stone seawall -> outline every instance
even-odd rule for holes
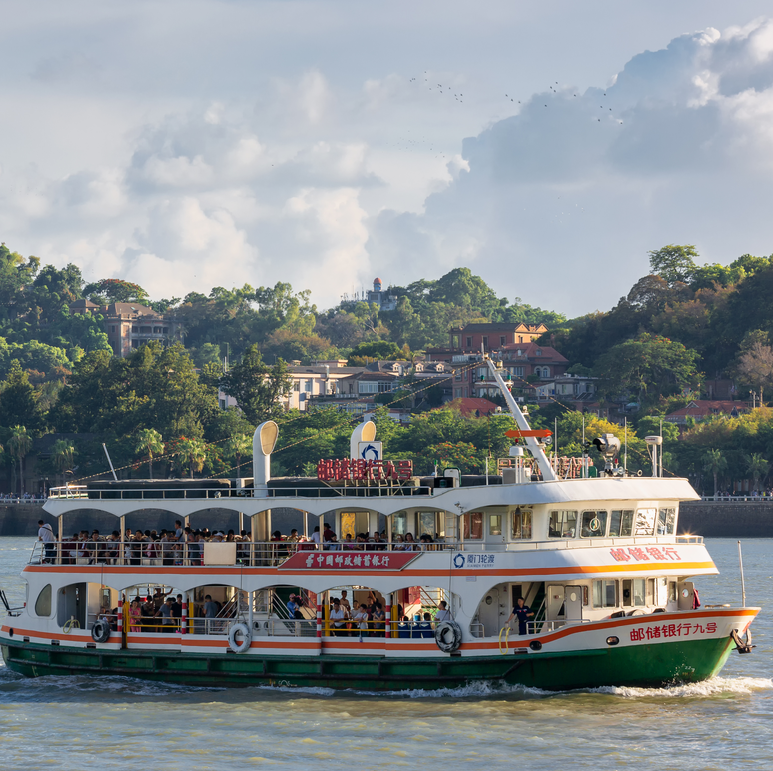
[[[679,524],[679,534],[693,534],[708,537],[748,538],[773,537],[773,502],[729,502],[696,501],[682,503],[680,507]]]

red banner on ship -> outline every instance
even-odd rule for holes
[[[410,479],[413,473],[412,460],[404,460],[387,461],[381,460],[342,459],[323,459],[318,462],[317,471],[318,480],[327,481],[406,481]]]
[[[400,570],[419,556],[420,552],[394,553],[335,551],[317,551],[315,552],[298,552],[292,556],[279,566],[279,570],[300,570],[352,571],[373,570],[381,570],[385,571]]]

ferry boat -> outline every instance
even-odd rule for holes
[[[663,478],[659,437],[649,437],[653,476],[630,475],[617,461],[619,442],[611,433],[595,440],[606,464],[594,477],[587,461],[563,469],[546,455],[546,432],[532,430],[506,385],[501,362],[485,360],[514,417],[516,443],[492,475],[467,476],[452,468],[432,477],[415,477],[409,462],[380,460],[375,425],[367,420],[353,431],[350,458],[319,461],[317,479],[270,478],[270,466],[279,428],[269,420],[254,432],[253,479],[194,481],[110,481],[53,489],[44,509],[58,518],[58,540],[37,544],[24,571],[27,602],[9,610],[0,628],[0,647],[8,668],[28,676],[80,674],[121,675],[191,685],[260,685],[347,688],[369,691],[451,688],[483,680],[546,689],[571,689],[604,686],[654,686],[710,678],[721,670],[732,651],[751,651],[750,625],[760,608],[700,604],[692,578],[719,573],[700,537],[676,535],[680,502],[699,498],[686,479]],[[146,543],[125,540],[126,517],[151,507],[188,526],[204,523],[211,508],[238,512],[241,523],[249,521],[249,540]],[[77,510],[113,514],[120,538],[86,548],[67,542],[67,517]],[[271,540],[279,510],[301,512],[305,537],[298,542]],[[334,602],[346,592],[350,605],[381,603],[385,615],[347,619]],[[170,606],[157,617],[137,617],[135,598],[153,609]],[[347,537],[383,530],[387,538],[357,543]],[[528,609],[510,620],[520,597]]]

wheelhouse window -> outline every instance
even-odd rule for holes
[[[657,514],[656,508],[638,509],[637,512],[635,530],[635,536],[650,536],[654,534],[655,522]]]
[[[473,512],[463,515],[463,536],[464,540],[479,540],[483,538],[483,514],[480,512]]]
[[[661,508],[658,513],[657,534],[660,535],[671,535],[675,533],[676,512],[675,508]]]
[[[423,512],[418,512],[418,536],[425,535],[429,535],[434,539],[440,535],[438,518],[436,513],[432,511],[430,512],[425,511]]]
[[[632,535],[634,514],[634,510],[612,510],[610,516],[609,537],[629,537]]]
[[[604,537],[606,533],[607,519],[607,511],[583,511],[582,516],[580,534],[582,538]]]
[[[489,534],[492,536],[502,536],[502,520],[503,518],[501,514],[491,514],[489,521]]]
[[[511,536],[512,540],[524,540],[531,539],[532,535],[532,511],[528,509],[522,509],[518,506],[511,515]]]
[[[593,580],[593,607],[598,608],[617,607],[617,580]]]
[[[548,537],[553,538],[574,538],[576,533],[577,517],[577,511],[563,510],[558,511],[551,511],[548,527]]]

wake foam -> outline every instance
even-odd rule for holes
[[[648,688],[608,686],[592,689],[588,689],[584,692],[607,694],[613,695],[628,699],[633,699],[657,697],[676,698],[694,698],[707,697],[725,694],[736,694],[747,695],[763,690],[773,689],[773,679],[769,678],[741,677],[716,677],[696,683],[677,684],[670,686],[658,688]]]

